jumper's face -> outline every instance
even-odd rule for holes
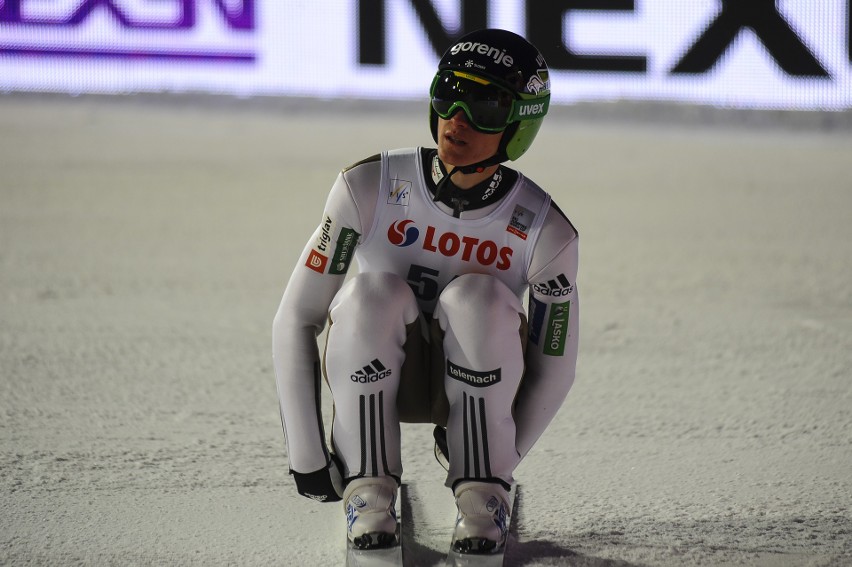
[[[475,130],[468,121],[464,112],[460,110],[447,119],[438,118],[437,132],[438,136],[438,156],[445,164],[458,167],[473,164],[491,157],[498,151],[503,132],[491,133],[485,133]]]

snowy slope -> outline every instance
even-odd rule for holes
[[[342,557],[343,512],[296,496],[287,468],[272,374],[269,336],[272,316],[303,241],[318,221],[327,190],[339,168],[385,148],[431,143],[423,110],[351,113],[284,107],[14,97],[0,98],[0,537],[0,564],[335,565]],[[519,539],[509,557],[512,565],[628,566],[633,565],[852,565],[852,164],[852,135],[776,130],[686,128],[584,123],[553,117],[518,167],[551,192],[581,233],[582,335],[578,379],[562,412],[516,474],[524,486]],[[415,538],[408,555],[418,565],[436,565],[449,537],[453,509],[425,425],[404,428],[406,478],[414,487]]]

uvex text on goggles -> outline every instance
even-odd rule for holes
[[[510,90],[478,76],[460,71],[445,70],[438,73],[433,81],[430,91],[432,107],[441,118],[448,119],[459,110],[464,111],[469,123],[477,130],[488,133],[502,132],[510,124],[519,120],[542,117],[547,113],[549,105],[549,97],[524,100],[524,94],[520,94],[521,98],[516,98],[514,93]]]

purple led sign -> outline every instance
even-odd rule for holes
[[[254,50],[235,50],[229,44],[229,39],[237,37],[242,41],[256,32],[255,0],[240,0],[236,2],[221,0],[155,0],[158,11],[169,1],[174,15],[170,17],[159,17],[139,14],[140,1],[133,2],[136,13],[119,0],[84,0],[71,11],[52,8],[53,13],[45,13],[44,2],[31,2],[38,5],[38,14],[27,11],[29,0],[5,0],[0,6],[0,32],[25,32],[26,40],[9,41],[0,33],[0,55],[32,56],[81,57],[141,60],[211,61],[220,62],[249,63],[256,61]],[[41,39],[39,31],[70,30],[85,28],[95,17],[103,21],[105,16],[110,23],[112,39],[117,41],[93,46],[88,42],[79,45],[66,42],[58,44]],[[219,31],[211,48],[209,40],[201,47],[186,47],[185,38],[196,31],[200,24],[199,9],[203,5],[214,13]],[[121,30],[147,30],[158,32],[157,39],[151,36],[152,45],[130,48],[123,46]],[[171,41],[164,44],[164,31]]]

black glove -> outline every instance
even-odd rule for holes
[[[335,455],[331,455],[331,460],[326,467],[309,473],[300,473],[290,469],[290,473],[294,477],[299,494],[320,502],[335,502],[340,501],[343,493],[343,483],[340,471],[342,467]]]

